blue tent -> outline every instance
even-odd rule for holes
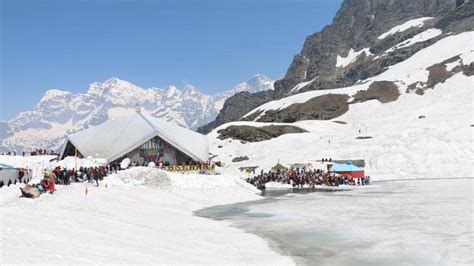
[[[349,161],[345,164],[336,164],[332,165],[330,171],[333,172],[349,172],[358,171],[362,171],[365,169],[353,165],[351,161]]]

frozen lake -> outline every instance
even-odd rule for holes
[[[474,187],[474,179],[434,179],[426,180],[388,181],[347,191],[318,192],[308,193],[308,190],[270,193],[264,200],[221,206],[200,210],[195,214],[218,220],[229,220],[237,227],[258,235],[269,241],[272,247],[282,254],[290,256],[299,264],[320,265],[473,265],[474,217],[473,197]]]

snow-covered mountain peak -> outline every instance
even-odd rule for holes
[[[202,94],[195,88],[195,87],[189,84],[186,84],[183,90],[183,94],[186,95],[194,96]]]
[[[181,95],[181,92],[177,87],[173,86],[169,86],[165,91],[165,95],[163,95],[169,98],[170,98],[177,95]]]
[[[149,88],[142,88],[127,81],[116,78],[110,78],[102,82],[91,83],[86,93],[74,94],[66,91],[56,90],[48,90],[32,111],[23,112],[0,127],[0,150],[19,150],[43,147],[48,148],[58,148],[61,143],[61,138],[68,132],[72,132],[105,122],[110,119],[124,115],[129,111],[133,111],[138,103],[144,112],[169,121],[173,121],[185,127],[194,129],[214,119],[222,107],[225,100],[237,92],[248,90],[253,92],[268,89],[273,89],[271,80],[263,75],[258,75],[225,92],[213,95],[206,95],[190,84],[185,85],[181,90],[174,86],[163,89],[153,87]]]
[[[264,75],[260,74],[257,74],[251,78],[247,81],[241,83],[234,87],[233,92],[238,93],[236,92],[246,91],[255,92],[268,90],[272,90],[274,81],[270,79]]]
[[[49,89],[51,90],[47,90],[41,99],[40,102],[49,101],[47,100],[58,98],[63,98],[72,95],[71,93],[66,91],[55,89]]]
[[[117,78],[110,78],[103,82],[97,82],[91,83],[87,92],[89,94],[101,96],[106,94],[115,95],[121,95],[126,96],[127,94],[134,95],[140,94],[144,92],[143,89],[127,81],[122,80]]]

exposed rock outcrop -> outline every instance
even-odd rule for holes
[[[377,100],[381,102],[381,103],[385,103],[397,100],[400,95],[398,88],[393,82],[385,81],[376,81],[371,84],[367,90],[363,91],[359,91],[353,96],[354,100],[350,103],[359,103],[364,102],[370,100]]]
[[[244,92],[238,93],[226,100],[222,109],[214,121],[199,128],[197,131],[203,133],[208,133],[213,129],[229,121],[237,121],[249,111],[271,100],[272,99],[273,91],[262,91],[256,93]]]
[[[244,161],[249,160],[249,157],[247,156],[239,156],[241,157],[236,157],[232,159],[232,162],[240,162]]]
[[[280,110],[273,110],[265,111],[267,112],[256,121],[260,122],[280,122],[291,123],[303,120],[326,120],[338,117],[348,111],[348,102],[349,96],[344,94],[329,94],[316,97],[311,99],[306,102],[291,105],[287,108]]]
[[[218,138],[222,140],[230,138],[233,139],[250,142],[257,142],[267,140],[278,137],[285,134],[300,133],[308,132],[307,131],[298,127],[293,126],[277,125],[271,125],[269,126],[260,127],[244,126],[230,126],[224,129],[218,131]]]

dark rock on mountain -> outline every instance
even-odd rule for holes
[[[376,81],[371,84],[367,90],[363,90],[359,91],[354,95],[354,100],[350,103],[359,103],[364,102],[370,100],[377,100],[381,102],[381,103],[385,103],[397,100],[400,95],[398,88],[393,82],[385,81]]]
[[[233,157],[232,162],[240,162],[244,161],[249,160],[249,157],[247,156],[241,156],[239,157],[234,158]]]
[[[260,127],[244,126],[230,126],[224,129],[218,131],[219,135],[219,139],[223,140],[229,138],[250,142],[257,142],[267,140],[278,137],[285,134],[300,133],[308,132],[307,131],[298,127],[292,126],[283,126],[271,125],[269,126]]]
[[[361,140],[367,139],[371,139],[374,137],[370,136],[358,136],[360,137],[356,137],[356,139],[363,139]]]
[[[237,121],[249,111],[273,99],[272,96],[274,91],[262,91],[256,93],[244,92],[238,93],[226,100],[222,109],[214,121],[204,126],[200,127],[197,131],[203,133],[207,133],[216,127],[225,123],[229,121]]]
[[[205,133],[222,124],[241,119],[240,115],[244,115],[256,107],[256,103],[262,104],[272,100],[277,100],[292,94],[313,90],[331,89],[350,86],[359,80],[363,80],[381,73],[388,67],[405,60],[420,50],[432,44],[449,33],[457,33],[474,29],[473,4],[471,0],[345,0],[336,15],[331,25],[324,27],[322,31],[307,37],[300,53],[296,55],[290,65],[284,78],[275,82],[273,94],[269,93],[264,95],[252,94],[242,97],[237,95],[228,99],[232,104],[225,105],[217,119],[199,130]],[[443,34],[428,40],[388,51],[389,49],[426,30],[433,27],[441,29]],[[379,37],[394,27],[410,20],[423,17],[433,17],[433,19],[427,19],[422,27],[415,27],[380,38]],[[338,57],[345,58],[351,53],[358,52],[354,61],[336,66]],[[295,86],[303,82],[310,82],[298,90],[292,91]],[[258,114],[245,119],[257,118]],[[253,102],[248,105],[247,101]]]
[[[340,116],[348,111],[348,102],[349,96],[344,94],[328,94],[313,98],[303,103],[294,104],[282,110],[269,110],[256,121],[261,122],[282,122],[291,123],[303,120],[328,120]]]
[[[424,91],[428,89],[433,89],[437,84],[442,83],[456,74],[462,72],[465,76],[470,76],[474,75],[474,64],[466,65],[460,63],[461,58],[459,56],[455,56],[437,64],[435,64],[427,68],[429,73],[427,83],[417,82],[409,85],[406,92],[408,93],[412,91],[419,95],[424,95]],[[447,68],[448,63],[449,64],[458,62],[458,65],[449,70]]]
[[[435,27],[443,29],[447,32],[451,32],[458,33],[472,30],[474,26],[474,2],[471,0],[458,0],[455,9],[451,12],[442,17],[436,22]]]

